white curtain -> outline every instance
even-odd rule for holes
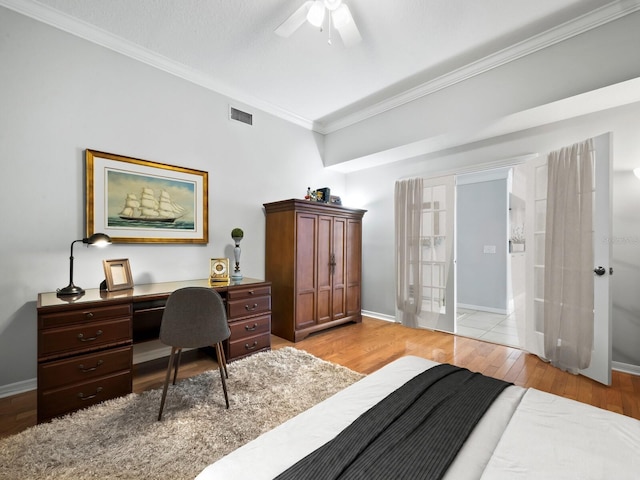
[[[589,366],[593,344],[594,302],[592,209],[593,197],[593,165],[594,161],[593,142],[590,140],[550,153],[548,157],[548,171],[544,282],[544,347],[546,359],[558,368],[575,373]]]
[[[400,322],[411,327],[417,327],[422,304],[422,249],[420,244],[422,224],[423,188],[423,178],[396,181],[395,188],[395,229],[396,251],[396,300],[397,312]]]

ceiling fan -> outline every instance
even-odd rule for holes
[[[345,46],[348,47],[357,43],[361,40],[361,36],[348,7],[342,0],[310,0],[305,2],[275,30],[275,33],[285,38],[291,35],[307,21],[314,26],[322,29],[328,10],[329,38],[328,44],[331,44],[331,27],[333,26],[339,33]]]

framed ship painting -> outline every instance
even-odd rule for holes
[[[86,236],[100,232],[108,234],[114,243],[208,243],[208,172],[201,171],[87,149],[85,157],[86,179]]]

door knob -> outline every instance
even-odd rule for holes
[[[595,273],[599,276],[601,276],[605,274],[606,273],[606,269],[604,268],[605,267],[599,266],[594,269],[594,273]]]

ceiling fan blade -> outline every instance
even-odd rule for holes
[[[339,33],[346,48],[349,47],[361,41],[362,38],[348,7],[342,3],[336,11],[332,12],[332,17],[335,28]]]
[[[303,2],[305,3],[300,7],[289,17],[279,26],[276,28],[275,33],[285,38],[291,35],[305,22],[307,14],[313,2],[312,0]]]
[[[357,27],[353,21],[351,23],[342,27],[337,29],[344,44],[346,48],[347,47],[353,46],[362,40],[362,38]]]

